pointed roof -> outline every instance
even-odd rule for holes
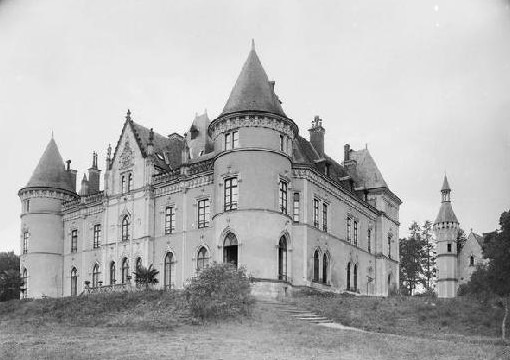
[[[286,116],[281,106],[278,98],[274,92],[274,82],[270,82],[266,73],[255,50],[253,41],[252,48],[237,80],[232,90],[229,98],[220,116],[231,113],[246,111],[259,111],[271,113],[285,117]]]
[[[355,160],[356,162],[355,173],[353,177],[358,179],[357,187],[362,187],[367,189],[384,188],[389,188],[368,149],[363,149],[356,151],[352,150],[350,153],[350,159]]]
[[[69,174],[65,169],[65,166],[62,158],[60,154],[56,143],[52,137],[46,148],[26,187],[47,187],[67,190],[74,193],[71,176]]]
[[[435,224],[437,224],[443,222],[450,222],[459,223],[457,218],[454,212],[452,207],[451,202],[442,202],[439,213],[438,214],[434,223]]]
[[[447,179],[447,177],[445,174],[443,184],[441,190],[441,192],[446,191],[451,191],[451,189]]]

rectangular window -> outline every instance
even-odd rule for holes
[[[122,193],[126,193],[127,187],[126,176],[123,175],[121,178],[121,191]]]
[[[391,235],[388,235],[388,258],[392,259],[390,258],[392,258],[391,253],[391,239],[392,239]]]
[[[328,215],[328,205],[324,203],[323,204],[322,222],[323,224],[323,231],[327,232],[328,230],[328,225],[327,221]]]
[[[237,178],[230,178],[225,180],[224,185],[224,211],[229,211],[237,209],[238,197],[238,187]]]
[[[354,246],[358,246],[358,222],[356,221],[354,221]]]
[[[452,245],[453,244],[449,243],[447,245],[447,252],[452,252]]]
[[[314,209],[313,216],[314,226],[318,228],[319,226],[319,201],[318,199],[314,199],[313,202]]]
[[[166,207],[165,212],[165,234],[170,234],[175,231],[175,210],[173,206],[171,207]]]
[[[210,216],[210,200],[208,199],[198,200],[198,228],[201,228],[209,226]]]
[[[370,228],[367,233],[367,245],[368,249],[367,249],[370,254],[371,252],[371,234],[372,232]]]
[[[330,164],[325,164],[325,166],[324,171],[326,176],[330,176]]]
[[[128,176],[127,188],[127,192],[131,192],[129,191],[133,190],[133,174],[131,173],[129,173]]]
[[[347,240],[350,244],[352,242],[351,235],[351,219],[349,216],[347,219]]]
[[[28,246],[29,232],[27,231],[26,230],[23,234],[23,246],[22,253],[24,254],[28,253]]]
[[[30,200],[25,200],[24,205],[25,203],[25,212],[28,213],[30,212]]]
[[[280,180],[279,193],[279,206],[280,210],[283,214],[287,214],[287,191],[288,185],[286,181]]]
[[[283,152],[285,148],[284,140],[284,136],[282,135],[280,135],[280,151],[282,151]]]
[[[229,150],[233,149],[238,148],[239,136],[239,135],[238,131],[231,131],[233,132],[225,133],[225,141],[224,146],[225,150]]]
[[[293,198],[293,221],[296,222],[296,223],[300,221],[300,201],[299,197],[300,197],[299,193],[294,193]]]
[[[101,240],[101,226],[100,224],[96,224],[95,226],[94,224],[93,241],[93,248],[99,248]]]
[[[77,230],[72,230],[71,233],[71,252],[77,252],[77,241],[78,239]]]

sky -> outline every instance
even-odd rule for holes
[[[84,170],[90,167],[93,150],[99,152],[99,165],[103,170],[107,145],[117,143],[128,107],[135,121],[165,135],[187,132],[196,113],[207,111],[211,120],[220,114],[250,49],[252,39],[269,78],[276,81],[276,90],[286,114],[298,124],[302,136],[306,137],[315,114],[324,119],[326,153],[341,162],[345,143],[356,149],[368,147],[391,190],[404,201],[400,209],[401,236],[405,236],[411,221],[435,220],[440,204],[440,190],[445,172],[451,185],[454,209],[463,229],[480,233],[496,230],[500,214],[510,208],[510,0],[389,0],[257,1],[75,0],[0,0],[0,152],[4,161],[0,178],[0,251],[19,251],[20,209],[18,190],[26,185],[53,133],[63,158],[71,160],[80,180]]]

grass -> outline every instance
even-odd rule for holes
[[[292,301],[301,306],[314,311],[337,321],[345,325],[356,327],[371,331],[384,333],[432,338],[441,338],[458,336],[496,338],[500,337],[500,328],[504,310],[468,298],[462,297],[451,299],[441,299],[429,297],[407,297],[395,296],[386,298],[362,297],[338,294],[327,294],[309,290],[304,290],[297,293]]]
[[[179,359],[370,359],[380,360],[392,358],[417,360],[426,359],[495,359],[510,358],[509,348],[492,343],[475,344],[458,340],[442,340],[374,333],[364,333],[320,327],[294,318],[271,305],[257,303],[250,317],[242,317],[226,322],[193,324],[180,292],[147,291],[135,293],[120,293],[73,298],[20,301],[0,303],[0,359],[150,359],[154,358]],[[374,305],[373,300],[385,300],[365,298],[370,305],[380,310],[386,307],[381,301]],[[294,300],[325,300],[315,295],[308,295]],[[396,299],[387,299],[392,304]],[[332,296],[332,302],[339,300]]]

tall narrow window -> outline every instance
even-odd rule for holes
[[[139,257],[136,259],[135,266],[135,270],[137,270],[141,268],[142,266],[142,261],[141,257]]]
[[[313,224],[315,227],[319,227],[319,201],[318,199],[314,199],[313,202]]]
[[[322,280],[324,284],[328,284],[329,278],[328,274],[329,270],[329,259],[327,254],[325,253],[323,256],[323,276]]]
[[[28,279],[27,270],[25,267],[22,272],[21,277],[22,282],[20,290],[21,290],[21,297],[22,299],[26,299],[28,296]]]
[[[474,266],[474,257],[472,254],[470,257],[470,266]]]
[[[238,195],[238,183],[237,178],[230,178],[225,180],[224,187],[224,211],[229,211],[237,209]]]
[[[129,172],[128,177],[127,190],[128,192],[132,190],[133,190],[134,186],[133,188],[133,175],[134,174],[130,173]]]
[[[231,150],[232,148],[231,135],[230,133],[226,133],[225,136],[225,150]]]
[[[371,252],[371,243],[372,239],[371,238],[372,231],[370,228],[367,233],[367,249],[370,254]]]
[[[121,180],[121,191],[122,193],[126,193],[127,188],[127,184],[126,177],[125,175],[122,175]]]
[[[116,268],[115,263],[113,260],[110,264],[110,285],[115,285],[116,279]]]
[[[449,243],[447,245],[447,252],[452,252],[452,245],[453,244]]]
[[[351,265],[350,261],[347,265],[347,290],[350,291],[351,289]]]
[[[328,230],[328,224],[327,219],[328,221],[328,205],[325,203],[323,203],[322,224],[323,222],[323,231],[327,232]]]
[[[23,244],[22,253],[24,254],[28,253],[28,246],[29,236],[30,236],[28,231],[24,231],[23,234]]]
[[[352,242],[351,233],[351,217],[347,217],[347,240],[350,244]]]
[[[199,250],[198,252],[197,259],[197,271],[201,271],[203,269],[208,265],[209,261],[208,252],[206,248],[202,246]]]
[[[77,270],[74,266],[71,271],[71,296],[77,296],[77,278],[78,278],[77,274]]]
[[[232,134],[232,147],[233,149],[238,148],[239,139],[239,135],[238,131],[233,131]]]
[[[25,208],[25,212],[28,213],[30,212],[30,200],[28,199],[24,201]]]
[[[174,232],[175,230],[175,211],[173,206],[170,206],[165,208],[165,234],[170,234]]]
[[[77,252],[77,244],[78,234],[77,230],[72,230],[71,233],[71,251],[72,253]]]
[[[122,222],[122,241],[128,241],[129,239],[129,218],[127,214],[123,219]]]
[[[229,150],[234,149],[238,147],[239,137],[238,131],[234,131],[225,134],[225,141],[224,145],[225,150]]]
[[[280,212],[284,214],[287,214],[287,191],[288,185],[286,181],[280,180],[279,191],[279,202]]]
[[[388,258],[392,259],[391,248],[391,238],[392,240],[391,234],[389,234],[387,239],[388,243]]]
[[[278,252],[278,279],[281,280],[287,281],[287,241],[285,237],[286,236],[282,236],[279,241]]]
[[[224,240],[223,249],[223,259],[224,263],[228,263],[233,265],[237,268],[238,260],[238,242],[236,236],[232,233],[228,233]]]
[[[127,258],[124,258],[122,261],[122,271],[121,278],[122,284],[126,284],[128,282],[129,272],[129,262]]]
[[[318,282],[319,280],[319,262],[320,260],[319,255],[319,251],[318,249],[314,252],[313,263],[313,281]]]
[[[94,224],[93,241],[93,248],[98,248],[100,247],[101,237],[101,226],[100,224],[96,224],[95,226]]]
[[[299,193],[294,193],[293,198],[293,221],[296,223],[300,221],[300,197]]]
[[[358,265],[356,264],[354,265],[353,276],[353,291],[357,291],[358,289],[357,278],[358,280]]]
[[[198,200],[198,228],[201,228],[209,226],[210,218],[210,200],[208,199]]]
[[[282,151],[283,152],[285,148],[284,140],[284,136],[282,135],[280,135],[280,151]]]
[[[172,275],[173,269],[172,271],[173,261],[173,253],[169,252],[167,252],[165,257],[164,268],[164,288],[167,289],[171,289],[172,283]]]
[[[93,269],[92,280],[92,287],[95,288],[99,286],[99,276],[100,274],[99,269],[99,265],[97,264],[96,263]]]
[[[356,221],[354,221],[354,246],[358,246],[358,222]]]

